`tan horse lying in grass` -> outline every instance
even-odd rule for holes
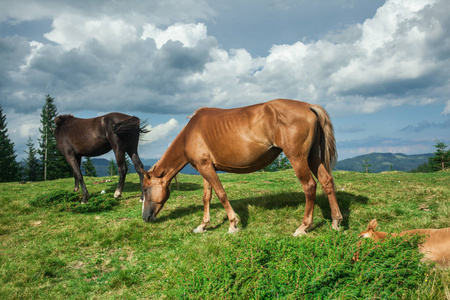
[[[373,219],[369,224],[367,230],[359,234],[359,237],[370,238],[376,241],[383,240],[387,236],[401,236],[419,234],[425,235],[425,242],[419,246],[419,251],[425,254],[424,260],[433,261],[443,267],[450,267],[450,228],[436,229],[418,229],[403,231],[398,234],[393,233],[391,234],[385,232],[375,231],[377,227],[377,220]]]
[[[330,203],[333,228],[338,229],[342,217],[337,201],[331,172],[337,157],[333,127],[326,111],[320,106],[292,100],[280,99],[241,108],[229,109],[207,108],[199,109],[171,144],[162,157],[149,172],[144,172],[144,200],[142,208],[142,217],[146,222],[155,220],[157,215],[170,195],[169,186],[171,180],[188,162],[204,177],[204,216],[202,222],[193,232],[204,232],[210,221],[210,203],[213,189],[226,210],[230,224],[229,233],[238,231],[238,218],[230,204],[216,171],[239,173],[248,173],[256,171],[268,165],[283,151],[291,163],[297,177],[302,184],[306,200],[303,222],[293,235],[303,235],[312,224],[317,185],[312,174],[318,179],[328,197]]]

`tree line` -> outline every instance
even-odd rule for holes
[[[0,182],[27,181],[41,181],[72,177],[73,171],[61,153],[57,150],[56,143],[53,133],[55,127],[54,118],[58,115],[56,106],[53,97],[46,95],[45,103],[40,114],[40,121],[41,125],[39,129],[40,136],[38,140],[39,147],[36,149],[34,145],[33,140],[30,135],[26,144],[28,148],[25,151],[26,157],[20,162],[17,161],[17,154],[14,148],[14,143],[9,137],[7,127],[6,117],[0,105]],[[85,176],[97,176],[96,170],[91,158],[87,157],[82,164],[82,169]],[[117,166],[114,160],[110,160],[108,167],[108,175],[113,176],[118,174]],[[130,164],[128,160],[126,164]]]

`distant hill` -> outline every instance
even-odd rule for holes
[[[194,169],[190,164],[188,164],[179,172],[183,174],[195,175],[199,175],[199,172]],[[144,164],[145,168],[145,170],[149,170],[158,160],[159,159],[142,159],[142,163]],[[134,167],[131,168],[134,170]]]
[[[363,172],[364,170],[363,166],[366,159],[370,165],[369,170],[373,173],[377,173],[391,170],[391,165],[393,170],[408,172],[422,164],[428,163],[428,158],[434,156],[431,154],[407,155],[399,153],[394,154],[392,153],[370,153],[370,154],[358,156],[340,161],[337,162],[335,170],[348,171]],[[99,158],[93,158],[92,160],[96,169],[98,177],[103,177],[108,176],[107,169],[109,162],[107,159]],[[149,170],[158,160],[156,159],[141,159],[145,170]],[[184,174],[198,175],[199,173],[189,164],[180,172]],[[130,173],[136,173],[133,164],[130,168]]]
[[[392,170],[409,172],[413,169],[415,169],[420,165],[428,162],[428,158],[433,156],[433,154],[406,155],[401,153],[370,153],[370,154],[358,156],[353,158],[346,159],[337,162],[335,170],[362,172],[365,171],[363,165],[365,165],[367,160],[370,172],[375,173],[390,171],[392,165]]]

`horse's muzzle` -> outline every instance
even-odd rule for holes
[[[147,209],[142,212],[142,217],[145,222],[155,222],[156,220],[156,212],[155,210]]]

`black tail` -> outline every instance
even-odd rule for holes
[[[149,131],[150,130],[146,129],[147,125],[147,121],[140,122],[142,121],[137,117],[133,116],[131,117],[118,123],[113,126],[113,130],[120,138],[125,137],[130,135],[135,135],[140,136],[141,134],[145,134],[149,132]]]

